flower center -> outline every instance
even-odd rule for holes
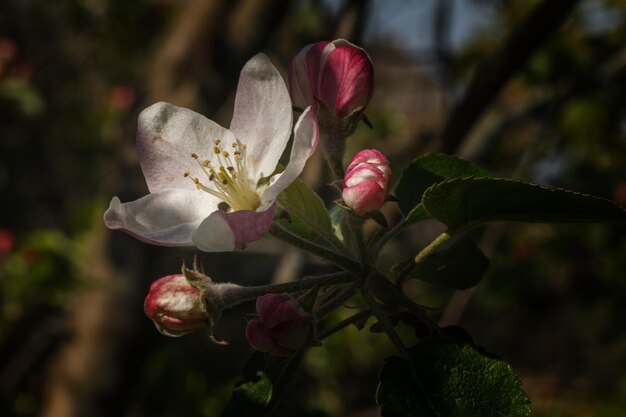
[[[206,175],[208,182],[203,184],[199,178],[193,177],[188,172],[184,172],[184,176],[189,178],[193,181],[197,188],[219,198],[230,206],[232,211],[247,210],[256,210],[260,205],[261,201],[255,186],[251,184],[247,171],[246,156],[246,145],[235,142],[231,144],[232,154],[221,147],[221,139],[215,139],[213,149],[216,159],[213,164],[207,159],[202,160],[196,152],[192,153],[191,158],[197,162],[202,170]]]

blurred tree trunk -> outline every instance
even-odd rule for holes
[[[503,86],[526,64],[535,51],[541,48],[548,39],[560,26],[570,14],[577,4],[579,0],[543,0],[530,14],[508,37],[499,50],[485,60],[479,65],[463,99],[453,110],[444,129],[442,148],[443,152],[454,153],[483,113],[500,91]]]
[[[211,55],[214,41],[226,10],[226,0],[190,0],[181,12],[158,50],[149,69],[149,94],[148,103],[159,101],[171,102],[184,107],[196,107],[198,102],[198,87],[197,78],[190,73],[193,69],[201,70],[206,68],[206,57]],[[198,69],[198,64],[204,64]]]
[[[82,266],[84,276],[89,277],[88,288],[77,294],[73,307],[73,312],[68,319],[72,337],[53,363],[47,384],[48,388],[41,412],[41,417],[67,417],[106,416],[108,408],[102,402],[107,393],[115,392],[120,381],[120,369],[114,365],[119,362],[119,349],[128,339],[139,318],[134,305],[129,302],[138,291],[141,281],[136,279],[137,271],[130,267],[123,271],[113,267],[107,255],[110,235],[103,225],[98,225],[93,232],[88,247],[88,254]]]
[[[171,272],[158,270],[155,255],[160,251],[115,232],[110,233],[98,219],[95,223],[83,268],[88,279],[87,288],[76,296],[69,319],[71,339],[62,348],[50,368],[41,413],[41,417],[105,417],[125,414],[133,387],[150,347],[150,335],[143,331],[147,328],[156,336],[150,322],[141,314],[143,294],[147,285],[146,281]],[[190,107],[198,107],[200,100],[213,109],[233,92],[242,65],[252,52],[261,49],[279,27],[288,10],[287,2],[275,0],[244,0],[235,2],[191,0],[186,2],[146,68],[148,75],[148,104],[158,100],[166,100]],[[105,196],[124,194],[136,197],[140,194],[134,186],[137,173],[136,158],[128,156],[129,150],[120,139],[120,146],[107,171],[111,173],[100,191]],[[211,58],[216,57],[226,72],[217,94],[201,96],[199,79],[209,71]],[[232,50],[225,54],[221,32],[238,35],[232,41]],[[136,129],[134,120],[129,130],[133,136]]]

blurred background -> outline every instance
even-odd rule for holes
[[[376,93],[366,112],[374,127],[361,126],[349,144],[348,159],[362,147],[378,147],[392,159],[395,176],[417,155],[437,151],[451,152],[485,165],[496,174],[597,195],[626,204],[626,3],[622,0],[431,0],[416,2],[397,0],[298,0],[3,0],[0,9],[0,415],[56,417],[145,416],[216,416],[223,406],[249,352],[244,336],[245,315],[253,312],[253,303],[227,311],[216,333],[232,343],[228,348],[213,346],[203,333],[172,339],[161,336],[141,310],[150,282],[180,270],[181,259],[192,260],[192,250],[151,247],[103,226],[102,216],[113,194],[128,202],[147,193],[134,148],[137,114],[159,99],[194,109],[228,126],[239,70],[252,55],[264,51],[284,75],[293,55],[308,42],[343,37],[368,49],[376,69]],[[433,287],[411,287],[411,294],[445,324],[461,324],[481,344],[510,362],[522,379],[537,416],[625,416],[626,403],[626,228],[610,225],[547,225],[495,224],[476,237],[492,262],[487,277],[476,289],[452,293]],[[393,350],[383,336],[350,328],[325,340],[323,346],[309,351],[294,387],[278,416],[378,416],[374,400],[379,365]],[[267,238],[244,254],[201,254],[205,269],[216,280],[255,284],[287,281],[328,267]],[[383,253],[383,262],[394,263],[411,245],[425,244],[439,226],[427,223],[413,229]],[[329,199],[335,198],[319,154],[310,161],[303,177]],[[398,218],[397,208],[388,204],[387,218]]]

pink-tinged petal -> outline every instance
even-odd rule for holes
[[[352,208],[357,214],[362,215],[377,209],[383,205],[386,193],[384,189],[374,181],[366,181],[351,187],[345,188],[342,193],[342,198],[348,207]]]
[[[140,114],[138,123],[137,150],[142,170],[150,192],[155,192],[174,189],[195,191],[196,187],[189,177],[184,176],[185,172],[202,181],[206,176],[197,161],[192,158],[191,154],[196,153],[200,161],[207,159],[215,162],[215,155],[213,151],[213,141],[218,138],[228,146],[236,140],[231,132],[203,116],[193,111],[163,102],[159,102],[147,108]],[[207,179],[205,185],[211,185]]]
[[[361,164],[349,171],[346,175],[343,182],[344,187],[351,187],[366,181],[373,181],[386,191],[388,182],[382,171],[375,165],[366,163],[361,163]]]
[[[217,210],[218,200],[206,193],[196,191],[170,190],[150,194],[132,202],[121,203],[118,197],[113,198],[108,209],[104,214],[104,222],[108,228],[124,231],[142,241],[151,244],[165,246],[193,246],[192,236],[203,220],[213,211]]]
[[[290,96],[286,86],[280,74],[264,54],[257,54],[247,62],[241,72],[236,94],[233,118],[231,122],[230,129],[241,142],[247,145],[246,161],[250,170],[251,177],[255,180],[268,176],[273,173],[288,141],[292,126],[292,109]]]
[[[275,210],[275,204],[263,211],[243,210],[227,213],[219,210],[214,212],[201,223],[193,237],[193,241],[197,248],[206,252],[220,252],[231,251],[241,247],[245,243],[257,240],[264,236],[269,229],[272,223]]]
[[[262,199],[263,204],[267,204],[276,200],[277,196],[293,182],[301,173],[308,159],[314,151],[319,139],[319,133],[318,124],[314,113],[309,106],[302,114],[296,124],[294,131],[294,139],[291,151],[290,159],[284,171],[272,177],[270,181],[270,186],[263,192]]]
[[[291,297],[291,298],[276,306],[274,310],[266,314],[266,318],[261,318],[266,327],[272,328],[283,322],[312,323],[312,316],[308,313],[304,311],[297,300]]]
[[[370,59],[366,52],[360,48],[350,44],[338,46],[328,54],[320,80],[320,90],[318,96],[322,101],[340,117],[345,117],[364,108],[372,98],[374,89],[374,80],[373,67]]]
[[[289,89],[292,101],[294,105],[302,109],[304,109],[313,103],[314,101],[311,89],[311,83],[307,66],[307,54],[313,45],[307,45],[295,56],[290,65],[288,72]]]
[[[268,321],[273,313],[279,305],[292,299],[292,297],[287,294],[284,293],[280,294],[266,294],[258,297],[256,301],[256,310],[258,314],[261,321],[269,327],[274,324]]]
[[[265,327],[261,321],[255,319],[248,322],[246,329],[246,337],[250,345],[254,348],[260,351],[265,352],[271,351],[275,345],[270,330]]]
[[[388,160],[384,154],[376,149],[366,149],[357,153],[345,171],[349,171],[359,164],[364,163],[368,163],[378,165],[387,165],[389,164]]]
[[[326,57],[335,47],[330,41],[321,41],[311,45],[306,57],[307,70],[309,77],[310,86],[313,97],[319,98],[320,81],[323,68]],[[309,105],[313,104],[312,101]]]

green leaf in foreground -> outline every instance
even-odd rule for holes
[[[464,237],[452,243],[449,247],[437,251],[431,254],[417,264],[413,260],[402,265],[405,272],[401,273],[403,282],[409,279],[415,279],[442,286],[455,289],[466,289],[474,286],[481,280],[489,266],[489,260],[469,237]]]
[[[395,194],[398,199],[399,207],[406,216],[408,222],[414,222],[428,218],[428,214],[420,203],[425,190],[432,185],[447,179],[459,177],[484,177],[489,175],[488,171],[468,161],[463,160],[450,155],[442,154],[431,154],[415,159],[404,171],[398,185],[395,190]]]
[[[561,223],[608,222],[621,223],[626,222],[626,211],[612,201],[563,189],[553,189],[543,186],[515,180],[496,178],[457,178],[434,184],[424,193],[422,203],[429,214],[452,229],[468,226],[473,226],[492,221],[550,222]]]
[[[527,417],[531,415],[530,403],[521,383],[509,365],[501,360],[486,356],[470,345],[448,337],[435,336],[423,340],[411,351],[413,371],[407,360],[394,356],[387,358],[380,372],[377,399],[383,417],[465,417],[470,416],[493,417]]]
[[[332,229],[331,220],[322,200],[309,186],[300,179],[296,179],[290,186],[279,195],[278,200],[278,204],[291,216],[294,226],[293,232],[303,236],[310,236],[310,230],[330,241],[335,239]]]
[[[220,417],[262,417],[271,414],[281,400],[285,397],[295,378],[303,357],[303,350],[287,358],[279,358],[255,351],[245,364],[243,371],[242,379],[236,384],[231,397]]]
[[[273,385],[267,375],[263,371],[258,371],[255,378],[244,382],[234,388],[231,399],[226,408],[221,415],[221,417],[238,417],[243,415],[252,417],[257,416],[263,416],[272,397]]]

